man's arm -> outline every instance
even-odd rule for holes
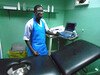
[[[26,44],[33,54],[34,55],[38,55],[38,54],[32,47],[30,41],[29,41],[32,29],[33,21],[33,19],[31,19],[26,23],[25,28],[25,30],[23,39],[23,41],[24,39]]]
[[[44,19],[41,20],[44,22],[46,31],[46,34],[51,35],[59,36],[58,35],[58,33],[54,34],[54,33],[50,31],[47,25],[47,24]]]
[[[48,30],[47,32],[46,30],[46,34],[57,36],[59,36],[59,34],[58,33],[54,34],[54,33]]]
[[[38,52],[35,51],[32,47],[29,41],[27,40],[25,40],[26,43],[29,48],[34,55],[37,56],[39,55]]]

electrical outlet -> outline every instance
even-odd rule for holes
[[[97,68],[95,68],[95,71],[99,71],[99,69]]]
[[[84,29],[82,29],[82,32],[84,32]]]

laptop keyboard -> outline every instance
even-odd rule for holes
[[[59,32],[60,35],[58,36],[66,39],[67,39],[75,37],[74,33],[70,31],[65,31],[63,32]]]

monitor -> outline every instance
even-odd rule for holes
[[[66,23],[65,32],[66,30],[69,31],[74,31],[75,29],[76,23]]]

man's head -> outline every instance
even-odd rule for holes
[[[43,17],[43,7],[41,5],[37,5],[34,7],[34,11],[35,17],[39,19]]]

